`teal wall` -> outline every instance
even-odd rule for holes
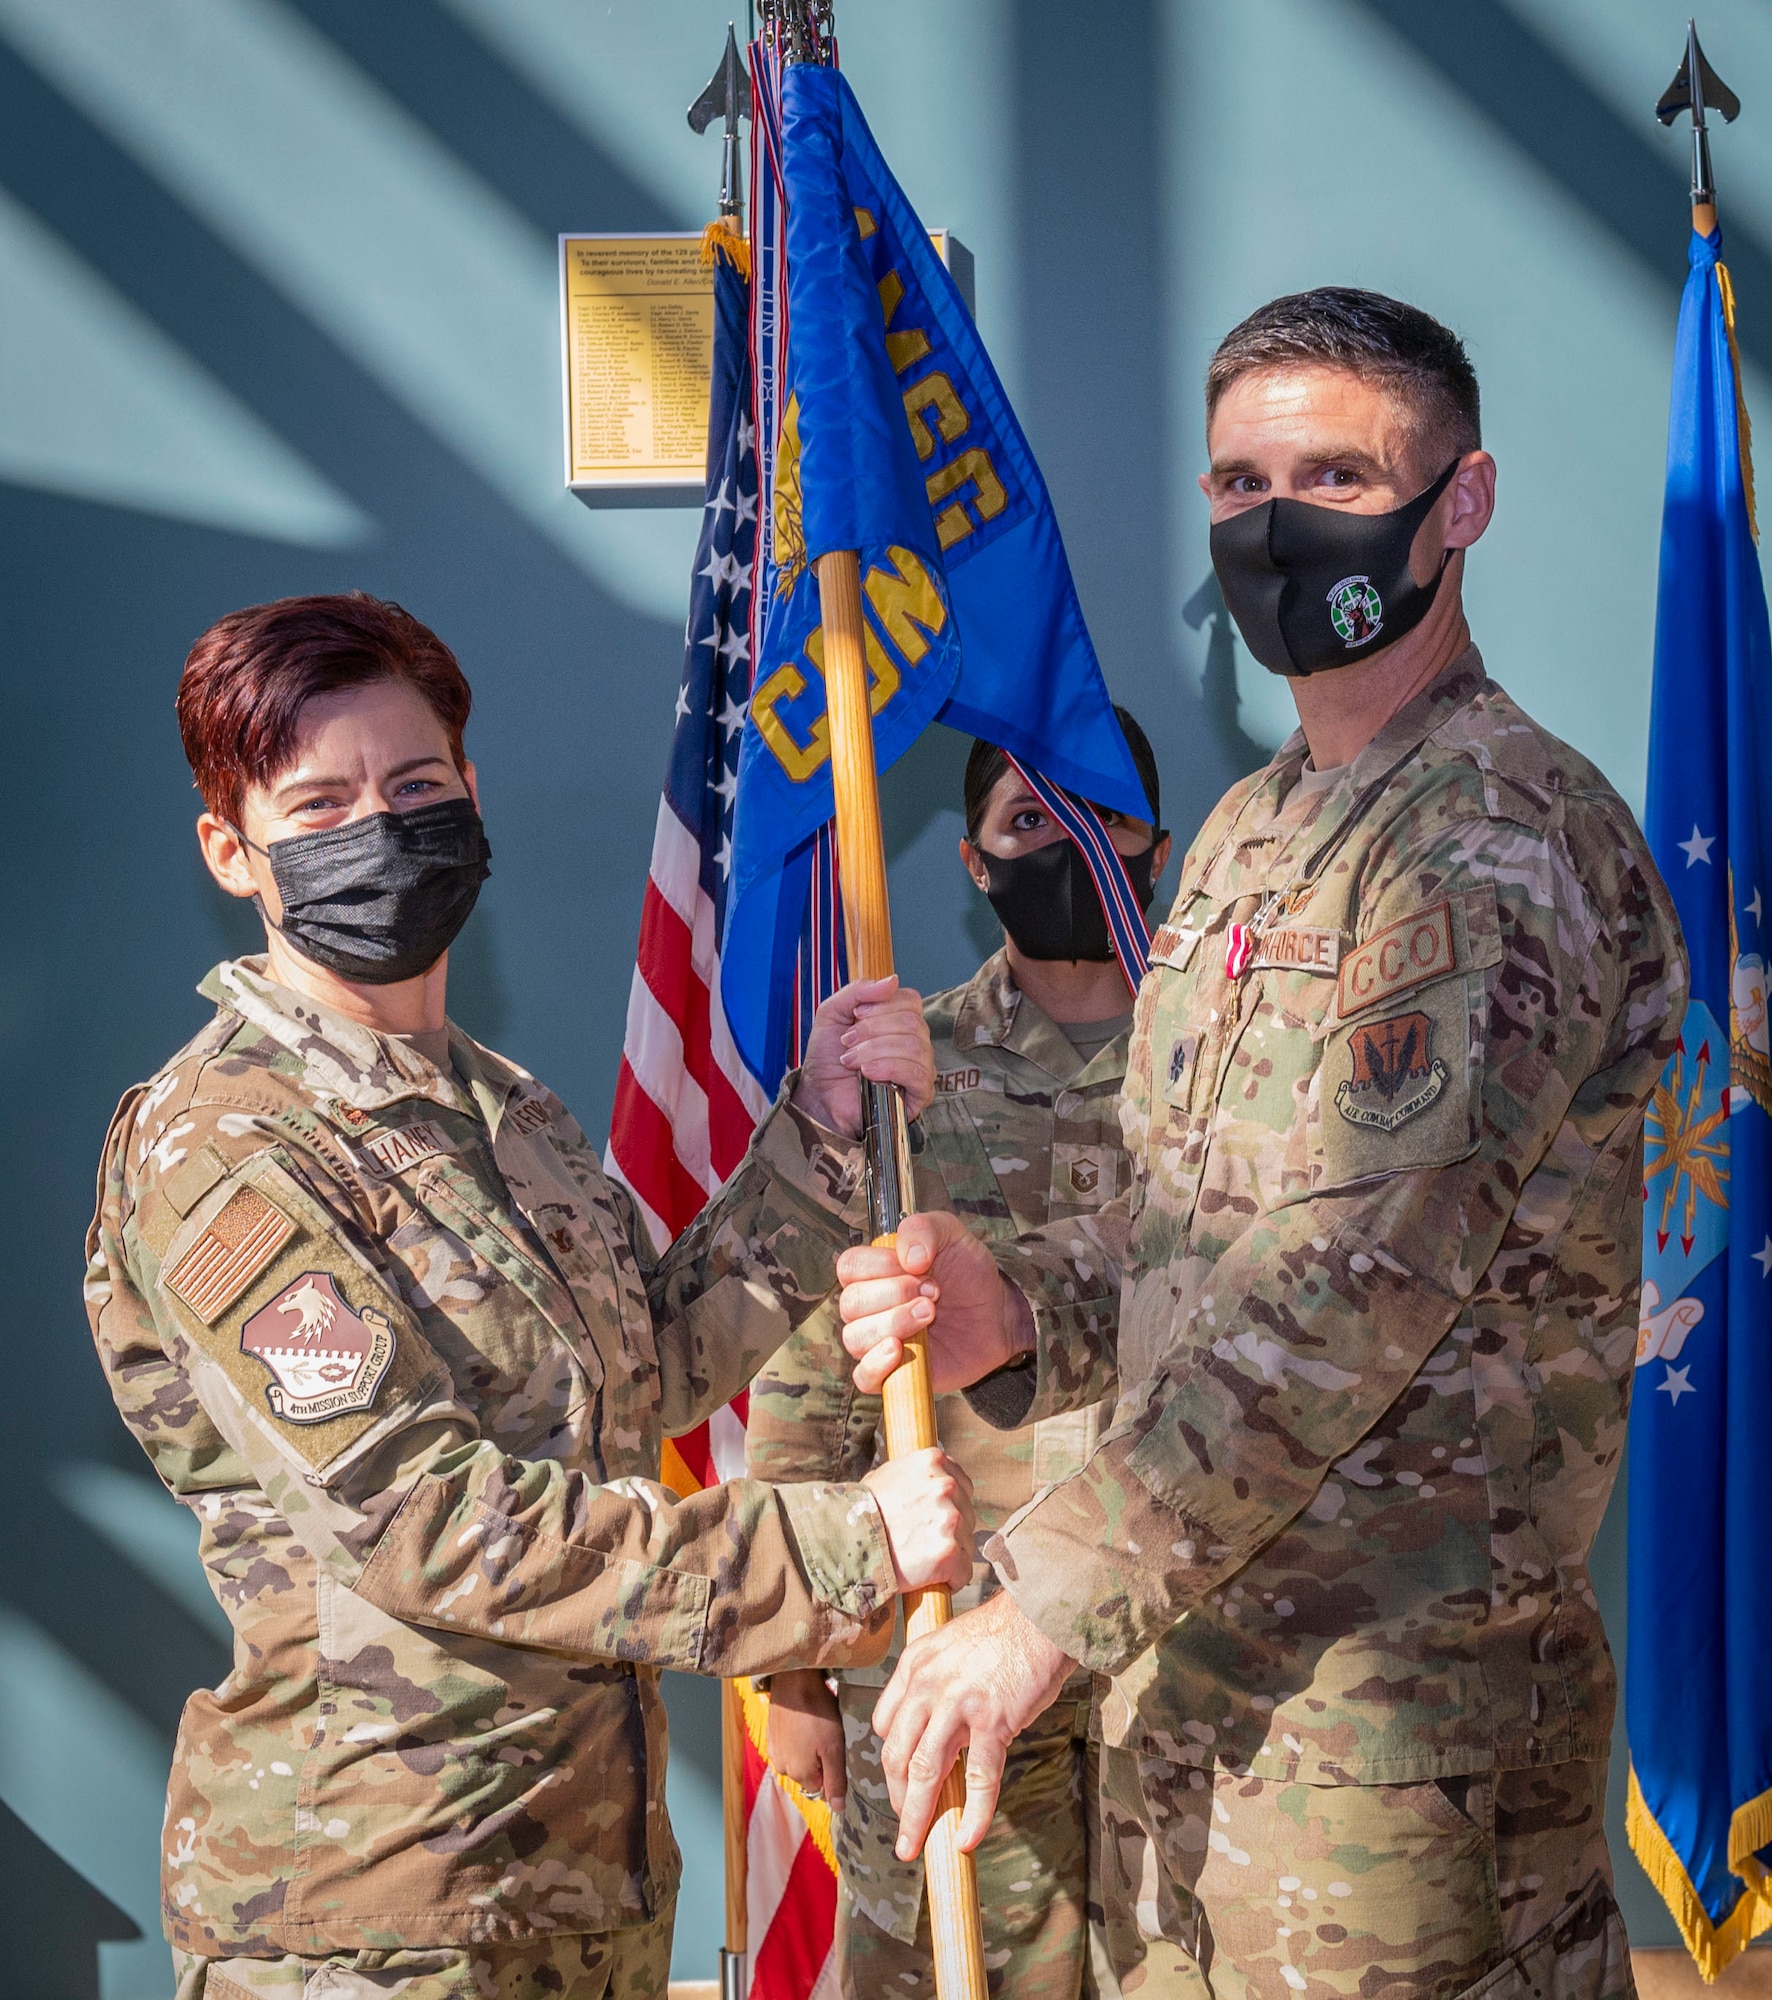
[[[555,232],[690,227],[707,217],[719,149],[688,134],[681,112],[716,60],[729,7],[683,0],[0,0],[0,647],[15,756],[0,1011],[7,1078],[5,1362],[0,1411],[0,1868],[38,1914],[8,1923],[8,1963],[34,1994],[93,1992],[95,1949],[106,2000],[159,2000],[169,1989],[154,1900],[160,1787],[183,1694],[225,1670],[223,1635],[182,1528],[108,1408],[77,1300],[92,1167],[111,1103],[200,1023],[194,980],[250,937],[199,871],[170,695],[191,637],[239,602],[352,584],[399,597],[455,644],[479,693],[472,735],[499,867],[458,955],[455,1009],[465,1024],[553,1082],[594,1131],[606,1122],[678,658],[692,513],[587,513],[559,491]],[[979,318],[1049,476],[1107,674],[1157,743],[1170,822],[1183,835],[1288,726],[1286,692],[1241,654],[1208,583],[1198,379],[1217,335],[1271,293],[1334,279],[1403,292],[1464,332],[1483,378],[1501,511],[1470,572],[1475,626],[1496,674],[1640,801],[1667,369],[1684,246],[1683,148],[1648,117],[1684,34],[1674,0],[962,0],[842,0],[845,64],[914,202],[976,252]],[[961,743],[937,730],[887,782],[904,963],[927,988],[962,977],[990,938],[953,862]],[[1720,0],[1702,23],[1711,56],[1749,105],[1715,147],[1755,409],[1772,349],[1772,117],[1752,93],[1772,61],[1772,15],[1752,0]],[[719,1905],[714,1714],[707,1688],[679,1682],[673,1797],[690,1868],[678,1969],[709,1972]],[[1624,1900],[1639,1942],[1672,1937],[1658,1903],[1620,1852]],[[1613,1509],[1601,1567],[1613,1631],[1622,1613],[1621,1509]]]

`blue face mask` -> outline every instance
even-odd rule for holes
[[[284,910],[277,930],[305,957],[349,980],[388,985],[418,976],[434,966],[465,925],[488,874],[491,850],[478,812],[470,799],[460,798],[401,812],[376,813],[326,830],[276,841],[264,849]]]
[[[1224,598],[1252,656],[1274,673],[1297,677],[1363,661],[1390,646],[1418,625],[1432,604],[1452,552],[1446,551],[1430,583],[1415,582],[1408,561],[1417,531],[1459,466],[1455,458],[1426,490],[1399,508],[1375,516],[1278,497],[1211,526],[1210,554]]]

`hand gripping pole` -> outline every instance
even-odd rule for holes
[[[836,550],[816,562],[822,614],[838,851],[852,974],[867,979],[886,977],[894,970],[886,869],[870,707],[858,555]],[[924,1851],[939,2000],[987,2000],[974,1858],[957,1847],[965,1790],[962,1760],[948,1773]],[[889,1243],[910,1207],[913,1186],[907,1119],[899,1088],[863,1082],[871,1223],[876,1242]],[[887,1457],[895,1459],[938,1443],[926,1341],[921,1335],[906,1344],[905,1358],[883,1386]],[[950,1595],[940,1588],[906,1594],[906,1630],[911,1639],[944,1626],[951,1616]]]

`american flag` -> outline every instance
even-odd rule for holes
[[[757,466],[748,366],[748,283],[732,259],[743,240],[722,230],[715,271],[716,330],[710,405],[709,473],[702,525],[693,567],[684,663],[667,777],[657,817],[610,1136],[608,1166],[631,1190],[660,1249],[688,1224],[740,1160],[768,1100],[732,1045],[720,1001],[719,948],[731,852],[740,741],[751,677],[749,605],[757,528]],[[682,1453],[700,1485],[720,1477],[703,1436]],[[733,1439],[739,1461],[726,1476],[742,1470],[742,1432]]]
[[[738,1056],[720,999],[720,961],[735,813],[740,742],[752,677],[751,632],[760,493],[744,240],[717,228],[708,235],[715,266],[715,326],[706,499],[695,561],[669,769],[658,814],[607,1153],[608,1170],[630,1188],[659,1249],[686,1227],[740,1161],[770,1096]],[[832,1935],[837,1891],[827,1810],[771,1770],[761,1754],[766,1699],[741,1683],[748,1728],[745,1767],[751,2000],[825,2000],[837,1991]],[[794,1060],[815,1006],[843,977],[833,846],[828,831],[818,837],[808,918],[797,957],[780,972],[795,983]],[[744,1395],[691,1434],[665,1443],[663,1477],[682,1495],[744,1474]]]

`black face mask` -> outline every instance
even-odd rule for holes
[[[1420,525],[1457,470],[1456,458],[1419,496],[1402,506],[1378,516],[1278,497],[1211,526],[1210,555],[1226,603],[1253,657],[1276,674],[1302,676],[1367,659],[1413,630],[1431,606],[1452,551],[1446,551],[1432,581],[1418,585],[1409,570],[1409,551]]]
[[[1109,961],[1115,956],[1105,910],[1081,850],[1068,838],[1008,860],[980,851],[987,871],[986,895],[1009,937],[1024,957],[1034,960]],[[1160,832],[1146,851],[1121,857],[1141,909],[1149,907],[1153,892],[1153,859]]]
[[[278,929],[303,956],[345,978],[371,984],[392,984],[429,971],[461,931],[489,874],[490,847],[473,801],[462,797],[400,813],[378,813],[319,832],[276,841],[265,850],[284,910]]]

